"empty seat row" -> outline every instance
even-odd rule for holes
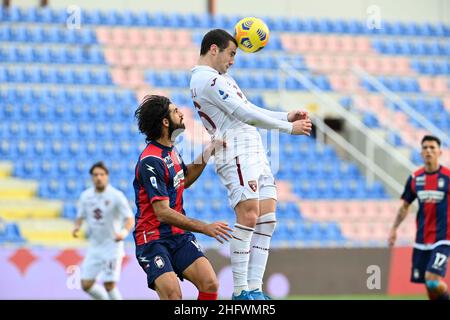
[[[410,78],[384,77],[378,77],[378,81],[388,89],[395,92],[408,92],[415,93],[422,92],[418,82],[416,78]],[[370,82],[366,80],[362,80],[361,85],[368,90],[372,92],[376,92],[378,91]]]
[[[5,122],[0,123],[0,137],[6,139],[21,139],[26,137],[39,139],[44,138],[61,139],[59,138],[76,139],[81,139],[83,140],[96,138],[99,140],[114,137],[118,139],[131,139],[137,137],[137,130],[133,124],[124,124],[128,119],[122,119],[112,120],[106,124],[104,120],[97,123],[88,123],[86,119],[76,122],[70,120],[57,119],[49,119],[44,122],[37,122],[33,119],[25,121],[21,120]]]
[[[165,87],[186,88],[189,86],[190,78],[190,74],[183,72],[158,72],[148,71],[145,76],[146,82],[156,87]],[[237,74],[232,76],[242,89],[278,89],[280,85],[280,82],[278,74]],[[313,83],[311,84],[318,87],[322,90],[329,91],[331,90],[331,86],[326,76],[308,76],[308,79]],[[293,77],[288,77],[284,83],[285,88],[289,90],[306,90],[305,86]]]
[[[89,70],[73,70],[49,68],[31,67],[0,67],[0,83],[39,83],[60,84],[83,85],[112,85],[112,79],[109,70],[101,70],[97,71]]]
[[[90,28],[71,29],[61,26],[44,27],[39,25],[26,27],[24,26],[10,26],[7,24],[0,27],[0,42],[19,42],[34,43],[38,44],[43,43],[59,43],[79,45],[92,45],[97,44],[96,33]]]
[[[58,64],[105,64],[105,61],[102,50],[91,47],[76,47],[72,48],[66,47],[53,48],[43,47],[19,46],[7,45],[9,46],[0,47],[0,61],[8,63],[35,63]]]
[[[412,60],[411,63],[411,68],[420,73],[434,76],[437,75],[450,75],[450,61],[443,61],[423,60],[425,61],[417,60]]]
[[[126,157],[136,157],[143,148],[142,144],[145,138],[137,136],[134,139],[119,140],[112,142],[113,138],[106,140],[90,140],[83,142],[68,140],[63,137],[57,140],[52,139],[48,142],[44,138],[41,140],[37,140],[35,145],[35,140],[27,140],[23,139],[19,140],[2,140],[0,143],[0,154],[3,159],[8,160],[15,161],[19,158],[23,159],[30,158],[30,166],[34,166],[32,157],[40,157],[43,159],[65,159],[69,158],[76,159],[110,159],[115,161],[123,159]]]
[[[148,49],[159,48],[180,50],[184,49],[193,48],[198,49],[196,45],[193,41],[192,33],[190,31],[183,29],[175,29],[139,28],[122,28],[100,28],[96,29],[98,41],[105,45],[109,45],[115,48],[123,47],[128,48],[130,47]]]
[[[12,109],[15,110],[14,106],[26,103],[35,105],[40,104],[64,104],[64,106],[70,106],[80,104],[84,104],[90,106],[101,105],[110,105],[115,104],[124,106],[129,105],[135,106],[137,103],[136,97],[134,92],[130,90],[116,89],[79,89],[75,87],[69,89],[63,88],[53,88],[51,89],[47,87],[33,88],[26,87],[22,88],[12,87],[0,89],[0,106],[3,108],[5,104],[13,104]]]
[[[446,56],[450,55],[450,42],[428,41],[427,42],[419,40],[412,41],[384,40],[377,39],[372,41],[372,45],[378,52],[383,54],[400,55],[427,55]]]
[[[240,20],[243,16],[196,14],[189,14],[161,12],[150,13],[145,11],[115,10],[79,10],[75,7],[71,10],[43,8],[24,8],[13,7],[0,10],[1,21],[20,22],[64,23],[70,18],[74,20],[78,19],[81,23],[89,25],[132,26],[154,26],[178,28],[213,28],[232,29],[235,23]],[[415,36],[450,36],[450,27],[442,23],[427,23],[387,21],[382,21],[381,25],[368,28],[365,21],[321,18],[262,17],[272,31],[333,33],[354,34],[377,34],[402,36],[406,35]]]

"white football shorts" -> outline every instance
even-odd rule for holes
[[[257,200],[272,199],[277,200],[277,191],[275,181],[268,162],[266,155],[262,153],[254,153],[250,154],[243,154],[224,164],[220,164],[216,166],[216,170],[221,180],[222,184],[226,187],[230,206],[234,209],[239,202],[251,199],[259,199]]]
[[[122,264],[122,260],[124,255],[123,251],[119,250],[105,250],[105,248],[91,247],[87,250],[86,255],[81,267],[81,280],[95,280],[100,274],[100,280],[103,282],[118,282],[120,278]]]

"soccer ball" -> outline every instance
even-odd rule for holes
[[[250,53],[256,52],[264,48],[268,42],[269,38],[269,30],[267,26],[261,19],[253,17],[247,17],[240,20],[235,26],[235,32],[234,36],[238,43],[239,48],[245,52]]]

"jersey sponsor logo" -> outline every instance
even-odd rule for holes
[[[254,180],[250,180],[252,181],[248,181],[248,184],[252,191],[255,192],[257,191],[257,182]]]
[[[445,184],[445,182],[444,178],[439,178],[438,181],[438,188],[443,188]]]
[[[221,90],[219,90],[219,93],[222,99],[222,100],[226,100],[229,96],[228,94]]]
[[[165,265],[165,263],[162,257],[160,256],[156,256],[154,259],[154,264],[155,264],[157,268],[162,269]]]
[[[158,189],[158,186],[157,182],[156,177],[150,177],[150,181],[152,185],[155,189]]]
[[[184,179],[184,174],[183,170],[181,170],[174,176],[173,181],[175,190],[176,189],[178,189],[182,180]]]
[[[146,164],[147,168],[147,170],[153,173],[154,174],[156,174],[154,170],[154,167],[150,166],[151,165]]]
[[[417,194],[420,202],[429,203],[437,203],[441,202],[444,198],[445,197],[445,193],[443,191],[425,190],[421,190],[423,191],[418,191],[418,193]]]

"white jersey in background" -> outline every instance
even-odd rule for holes
[[[124,194],[112,186],[108,185],[103,192],[96,192],[94,187],[87,189],[81,194],[78,206],[77,218],[83,218],[87,226],[87,230],[86,235],[92,247],[117,246],[117,249],[123,248],[123,241],[115,242],[115,234],[120,231],[123,227],[125,219],[133,216],[130,206]]]
[[[221,139],[227,141],[226,155],[224,160],[224,155],[215,154],[216,165],[219,158],[228,162],[235,157],[243,154],[258,153],[265,153],[259,132],[257,131],[256,127],[268,129],[278,129],[283,132],[290,133],[292,129],[292,124],[287,121],[287,112],[274,112],[257,107],[248,101],[232,77],[226,74],[220,74],[214,69],[205,65],[199,65],[192,68],[192,77],[190,83],[191,95],[196,109],[205,127],[213,139],[214,138]]]

